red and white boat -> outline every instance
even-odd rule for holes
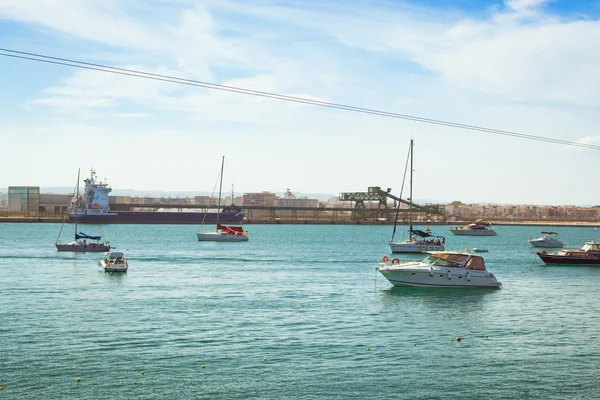
[[[215,231],[201,231],[197,232],[198,241],[227,241],[231,242],[236,241],[249,241],[247,231],[242,230],[244,229],[240,226],[233,226],[217,224]]]

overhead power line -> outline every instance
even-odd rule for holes
[[[362,113],[386,117],[469,130],[505,136],[597,150],[600,150],[600,146],[541,136],[525,134],[512,131],[502,130],[473,125],[459,123],[379,110],[316,100],[300,97],[247,89],[239,87],[224,85],[172,76],[116,67],[33,53],[20,51],[0,47],[0,55],[2,56],[72,67],[153,80],[224,91],[273,99]]]

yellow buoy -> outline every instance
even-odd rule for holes
[[[369,351],[372,349],[369,347],[366,349]]]
[[[141,371],[140,374],[143,375],[146,373],[143,371]]]
[[[537,330],[540,330],[540,327],[538,327]]]
[[[564,327],[564,325],[562,324],[559,326]]]
[[[2,386],[0,386],[0,391],[4,389],[4,387]]]
[[[418,345],[415,343],[413,343],[413,347],[416,347]]]
[[[514,330],[511,332],[514,334],[517,332]]]
[[[321,356],[321,353],[318,353],[317,356]]]
[[[582,322],[582,324],[585,324],[585,322]]]
[[[207,367],[204,365],[202,365],[201,368],[203,368],[203,369]]]
[[[487,340],[488,336],[487,334],[483,336],[485,337],[483,338],[486,338]]]
[[[263,357],[263,361],[267,361],[267,360],[266,356],[264,359]]]
[[[78,377],[76,378],[76,382],[80,382],[81,379]]]

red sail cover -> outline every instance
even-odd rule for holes
[[[227,233],[242,233],[244,232],[242,227],[221,225],[222,224],[217,224],[217,229]]]

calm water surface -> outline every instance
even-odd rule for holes
[[[195,238],[196,226],[168,226],[112,225],[103,227],[109,241],[128,256],[130,267],[128,274],[106,274],[97,267],[100,254],[57,253],[54,244],[60,224],[0,224],[0,386],[0,399],[122,399],[249,398],[272,399],[297,398],[402,398],[419,399],[600,398],[599,293],[600,267],[546,267],[533,252],[526,239],[539,236],[540,227],[496,227],[497,237],[454,237],[446,227],[434,227],[434,233],[447,235],[447,250],[482,247],[491,251],[484,255],[487,266],[505,286],[501,290],[395,288],[375,271],[376,259],[389,253],[390,226],[247,225],[251,240],[245,243],[200,243]],[[600,240],[600,232],[590,228],[552,227],[569,246],[579,247],[587,240]],[[85,233],[96,234],[96,228],[83,226]],[[400,256],[404,260],[423,257]]]

